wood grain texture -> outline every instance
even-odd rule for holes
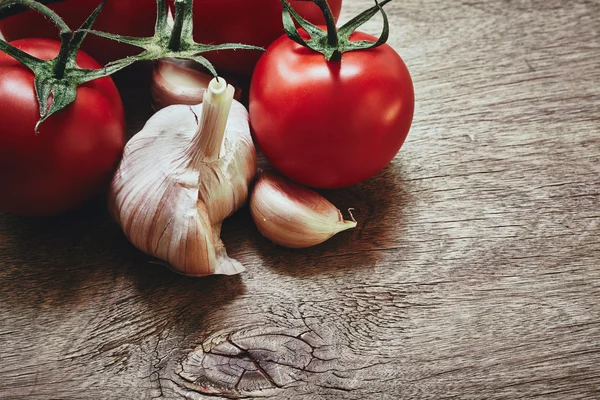
[[[600,399],[600,100],[600,2],[593,0],[514,0],[464,1],[404,0],[387,6],[393,30],[391,44],[399,51],[413,74],[417,99],[416,117],[409,139],[394,163],[377,177],[358,187],[324,194],[343,210],[353,206],[360,226],[315,249],[297,252],[277,248],[259,236],[246,209],[224,224],[224,239],[231,255],[249,267],[240,277],[194,280],[175,275],[133,249],[107,215],[102,199],[67,217],[37,221],[0,214],[0,399],[158,399],[266,398],[281,399]],[[126,89],[147,82],[147,70],[139,69],[119,77],[131,115],[129,132],[134,133],[150,114],[147,92]],[[372,4],[368,0],[346,0],[343,20]],[[375,34],[381,23],[373,20],[364,29]]]

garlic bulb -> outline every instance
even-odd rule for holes
[[[271,172],[262,172],[254,188],[250,202],[250,208],[252,216],[261,234],[275,243],[284,247],[293,248],[305,248],[317,245],[329,239],[340,232],[357,227],[356,221],[345,221],[341,213],[337,208],[318,193],[291,182]]]
[[[162,59],[156,62],[153,72],[151,88],[152,97],[153,101],[152,105],[154,110],[157,111],[165,107],[178,104],[187,105],[194,105],[202,102],[206,90],[213,77],[197,70],[198,65],[194,61],[171,59]],[[236,89],[234,97],[238,101],[241,97],[241,89]]]
[[[134,136],[126,147],[123,159],[112,183],[110,194],[110,209],[129,240],[139,249],[168,263],[176,271],[189,276],[203,276],[213,274],[233,275],[245,270],[240,263],[228,257],[220,236],[222,221],[241,207],[248,198],[248,186],[256,174],[257,164],[256,154],[250,133],[247,110],[232,98],[234,89],[222,79],[214,79],[210,82],[203,104],[196,106],[171,106],[160,111],[149,120],[141,132]]]

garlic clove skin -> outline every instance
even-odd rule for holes
[[[233,100],[233,88],[221,79],[209,84],[210,95],[203,104],[195,106],[171,106],[156,113],[139,133],[127,143],[122,161],[112,183],[109,195],[109,208],[115,220],[119,223],[130,242],[141,251],[167,262],[172,269],[182,274],[197,277],[215,274],[234,275],[244,271],[244,267],[237,261],[229,258],[220,237],[222,221],[243,206],[248,197],[248,187],[256,174],[257,164],[256,152],[251,138],[247,112],[243,105]]]
[[[290,181],[271,171],[266,171],[261,173],[252,193],[250,203],[251,214],[261,234],[278,245],[289,248],[307,248],[323,243],[338,233],[357,227],[357,222],[344,220],[342,214],[333,204],[317,193]]]
[[[173,105],[195,105],[203,102],[204,94],[208,87],[213,77],[196,69],[199,65],[191,61],[187,60],[167,59],[163,59],[156,62],[153,71],[151,87],[152,101],[152,106],[155,111]],[[241,97],[241,90],[236,88],[234,98],[239,101]]]

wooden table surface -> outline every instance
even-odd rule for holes
[[[246,209],[224,224],[224,239],[231,254],[249,268],[242,276],[190,279],[173,274],[133,249],[110,218],[100,200],[73,214],[50,220],[33,220],[0,214],[0,399],[192,399],[227,398],[320,399],[588,399],[600,398],[600,4],[598,0],[472,0],[403,0],[387,6],[393,31],[390,43],[400,52],[412,72],[418,102],[410,138],[392,165],[374,179],[358,187],[324,194],[342,209],[353,207],[360,227],[310,251],[281,250],[259,236]],[[131,83],[147,87],[148,71],[119,78],[130,114],[130,133],[134,133],[150,114],[146,90],[127,90]],[[343,21],[372,4],[367,0],[345,0]],[[376,34],[381,20],[367,24],[365,29]]]

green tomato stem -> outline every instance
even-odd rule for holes
[[[65,76],[65,72],[71,51],[72,32],[61,32],[60,36],[61,40],[61,44],[60,49],[53,68],[53,74],[56,79],[61,79]]]
[[[35,127],[36,135],[41,124],[54,114],[64,109],[75,101],[77,94],[77,87],[87,82],[107,76],[131,64],[132,60],[126,59],[99,70],[91,70],[79,68],[76,63],[76,58],[81,44],[106,1],[102,1],[78,31],[73,32],[56,13],[40,2],[32,0],[0,0],[0,15],[7,10],[11,10],[16,6],[25,7],[37,12],[49,19],[59,28],[61,43],[58,56],[50,60],[42,60],[32,56],[0,39],[0,51],[7,53],[32,71],[34,75],[34,85],[40,113],[40,118]]]
[[[169,49],[172,51],[180,51],[182,46],[182,32],[184,23],[186,16],[185,10],[186,8],[186,4],[185,0],[176,0],[175,5],[175,11],[174,24],[171,35],[169,43]]]
[[[53,74],[55,78],[60,79],[64,77],[66,67],[68,62],[71,49],[71,41],[73,36],[73,32],[60,17],[52,10],[40,2],[32,0],[5,0],[2,4],[2,10],[9,10],[15,6],[22,6],[44,15],[47,18],[59,29],[60,33],[61,45],[58,57],[56,58],[53,69]]]
[[[355,17],[338,29],[336,28],[335,19],[326,0],[303,0],[311,1],[320,8],[325,19],[327,28],[326,32],[321,28],[316,26],[305,19],[296,12],[287,0],[280,0],[284,6],[283,15],[283,23],[287,36],[293,41],[304,47],[323,54],[328,62],[340,62],[344,52],[372,49],[385,44],[389,37],[389,22],[386,14],[382,7],[392,0],[375,1],[375,5]],[[384,24],[382,33],[376,42],[368,41],[354,41],[350,40],[351,35],[362,25],[378,13],[383,16]],[[296,24],[309,34],[309,39],[303,38],[299,33]]]
[[[335,19],[332,12],[327,0],[316,0],[315,3],[322,11],[325,18],[327,29],[328,41],[328,45],[334,48],[339,48],[339,38],[337,29]]]

